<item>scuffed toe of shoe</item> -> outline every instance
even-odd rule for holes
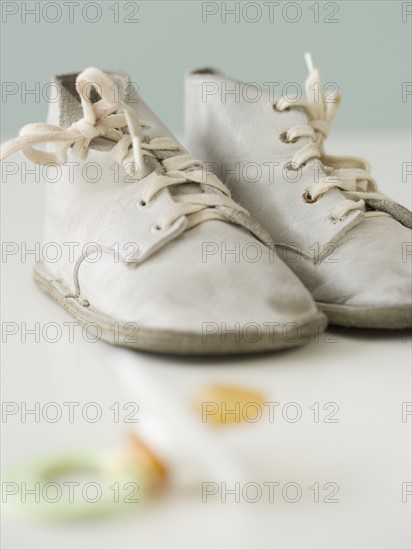
[[[326,313],[331,323],[353,326],[377,328],[405,328],[412,320],[412,276],[411,272],[412,252],[411,231],[390,217],[369,217],[349,232],[339,243],[339,248],[333,257],[334,262],[325,261],[315,266],[305,265],[306,272],[304,276],[315,300]]]
[[[95,308],[122,322],[133,322],[156,334],[174,334],[176,339],[184,341],[182,352],[194,352],[190,340],[217,353],[261,351],[303,344],[312,333],[325,329],[326,319],[318,310],[310,294],[289,268],[267,247],[258,241],[247,231],[221,221],[212,221],[193,228],[169,245],[167,251],[154,255],[135,267],[122,263],[114,264],[110,256],[102,257],[100,264],[85,264],[79,273],[82,293]]]

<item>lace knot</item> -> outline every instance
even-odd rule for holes
[[[92,140],[94,138],[103,134],[102,130],[86,121],[84,118],[83,118],[72,124],[72,128],[77,129],[82,136],[88,140]]]

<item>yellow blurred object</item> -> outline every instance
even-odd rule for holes
[[[195,403],[197,412],[200,413],[203,423],[209,423],[218,426],[230,425],[247,422],[254,422],[253,418],[249,414],[257,411],[260,415],[265,398],[261,393],[244,388],[228,385],[222,385],[216,384],[206,387],[197,397]]]

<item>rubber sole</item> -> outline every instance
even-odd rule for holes
[[[131,322],[121,321],[110,317],[97,310],[85,300],[70,296],[70,291],[61,280],[51,275],[43,264],[38,264],[34,271],[34,280],[41,290],[50,296],[83,326],[88,327],[100,339],[112,344],[139,350],[168,354],[189,355],[207,355],[244,354],[279,350],[303,345],[315,337],[327,327],[327,317],[320,312],[312,319],[302,324],[297,323],[289,323],[275,327],[278,330],[260,331],[258,339],[252,337],[244,330],[206,334],[159,330],[148,329]]]
[[[339,325],[349,327],[379,329],[405,329],[412,326],[412,310],[409,308],[366,308],[335,304],[329,304],[320,302],[316,302],[318,308],[326,314],[330,324]]]

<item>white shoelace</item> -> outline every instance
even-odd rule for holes
[[[171,156],[161,161],[164,173],[156,172],[145,185],[141,197],[141,206],[147,206],[158,192],[164,189],[188,183],[199,184],[200,189],[198,193],[180,193],[177,187],[173,197],[175,203],[160,216],[155,225],[157,230],[165,229],[183,216],[187,216],[188,223],[186,230],[208,220],[215,219],[233,222],[215,207],[227,207],[240,213],[248,215],[246,211],[231,199],[229,190],[213,173],[206,172],[201,161],[196,160],[188,154],[179,154],[181,150],[177,143],[170,138],[155,138],[144,142],[142,126],[134,110],[122,101],[114,102],[110,99],[113,95],[113,83],[109,76],[96,68],[89,68],[79,74],[76,80],[76,88],[79,94],[83,111],[83,118],[73,123],[67,129],[47,124],[30,124],[23,127],[18,137],[10,140],[1,147],[1,160],[20,150],[31,161],[42,165],[61,164],[67,161],[67,151],[71,146],[75,157],[86,158],[90,143],[95,137],[102,136],[116,143],[110,152],[114,160],[123,166],[132,179],[141,180],[152,171],[145,158],[157,159],[156,151],[166,152]],[[56,143],[55,152],[47,152],[34,149],[33,145],[43,143]],[[93,104],[90,97],[94,87],[102,98]]]
[[[324,141],[330,132],[333,119],[340,105],[341,98],[338,92],[333,100],[326,97],[325,91],[321,88],[319,72],[314,66],[310,54],[306,53],[305,58],[308,67],[309,75],[305,83],[306,93],[306,100],[290,101],[282,97],[274,106],[275,110],[282,111],[297,107],[304,109],[309,120],[307,125],[295,126],[280,136],[283,142],[294,142],[300,138],[311,138],[311,142],[306,144],[295,153],[289,168],[298,170],[310,161],[318,159],[323,165],[323,169],[326,177],[316,182],[307,189],[303,196],[306,202],[312,203],[332,188],[339,188],[344,194],[346,199],[336,206],[332,212],[330,218],[335,221],[341,221],[352,210],[359,210],[364,211],[366,216],[390,216],[390,214],[381,211],[367,210],[366,199],[390,200],[386,196],[379,192],[375,181],[370,174],[370,168],[367,162],[357,157],[341,157],[326,155],[323,148]],[[337,172],[330,176],[327,175],[328,168],[336,168]],[[316,89],[319,93],[316,99]]]

